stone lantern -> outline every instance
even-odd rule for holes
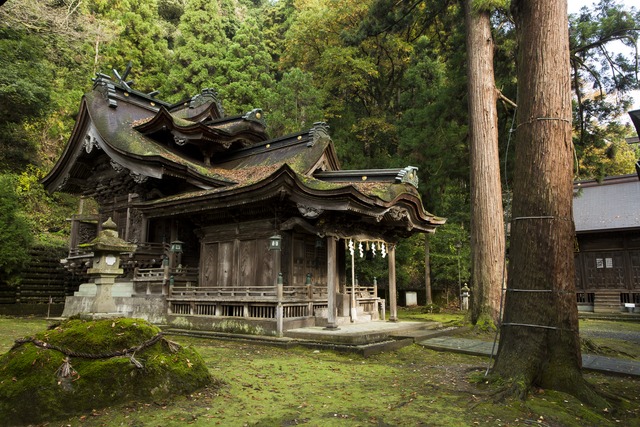
[[[87,244],[81,246],[90,250],[94,253],[92,267],[87,270],[87,274],[92,278],[96,286],[96,295],[92,305],[91,313],[96,314],[116,314],[117,310],[112,294],[112,288],[115,282],[115,278],[123,274],[123,270],[120,267],[120,254],[134,251],[137,246],[120,239],[118,236],[116,223],[110,218],[102,224],[102,229],[97,238]]]
[[[461,289],[461,309],[463,310],[467,310],[469,309],[469,305],[470,289],[467,284],[466,282],[463,287]]]

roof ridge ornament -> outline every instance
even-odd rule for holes
[[[206,88],[202,89],[201,93],[193,96],[189,103],[189,108],[193,109],[203,105],[209,103],[211,98],[212,98],[217,107],[221,117],[224,117],[225,115],[224,109],[220,100],[218,91],[214,88]]]
[[[121,76],[115,68],[112,69],[113,73],[117,80],[119,84],[123,86],[127,91],[131,91],[131,87],[134,83],[134,81],[126,81],[126,79],[130,72],[132,68],[132,62],[133,61],[129,60],[125,69],[125,70]]]
[[[329,126],[324,122],[315,122],[313,126],[309,131],[310,139],[308,143],[307,142],[307,147],[312,147],[319,141],[324,138],[330,138],[329,131]]]
[[[417,172],[419,168],[412,166],[407,166],[398,173],[396,177],[396,181],[400,183],[408,183],[412,185],[418,189],[419,180]]]
[[[95,72],[96,78],[91,78],[94,83],[94,89],[98,86],[102,86],[107,88],[105,95],[109,103],[109,106],[113,108],[117,108],[116,92],[115,90],[116,86],[129,93],[135,92],[139,95],[145,96],[149,98],[155,98],[160,93],[158,90],[154,90],[145,94],[135,91],[132,87],[134,84],[134,80],[127,80],[132,68],[132,61],[128,61],[125,69],[121,76],[115,67],[112,71],[114,78],[106,74],[99,72]]]
[[[251,121],[257,122],[266,127],[266,123],[264,119],[264,117],[263,110],[260,108],[256,108],[252,110],[243,115],[242,118],[246,120]]]

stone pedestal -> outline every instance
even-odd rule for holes
[[[117,311],[116,305],[113,298],[112,291],[116,276],[103,274],[95,279],[94,283],[96,284],[96,296],[93,302],[92,309],[92,313],[116,313]]]

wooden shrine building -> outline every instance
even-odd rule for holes
[[[603,182],[592,180],[575,183],[574,216],[578,249],[575,254],[576,276],[576,287],[578,294],[578,306],[581,311],[612,312],[630,311],[624,304],[635,304],[640,309],[640,182],[636,174],[604,178]]]
[[[637,165],[638,174],[608,177],[601,181],[591,180],[576,182],[574,186],[574,219],[576,231],[576,251],[575,256],[577,297],[578,307],[581,311],[610,312],[640,312],[640,169]],[[629,113],[640,136],[640,109]]]
[[[288,329],[316,325],[336,326],[339,322],[378,319],[384,307],[373,284],[353,284],[349,249],[364,244],[369,250],[388,257],[391,320],[397,320],[395,294],[395,243],[413,233],[431,233],[446,220],[425,212],[417,188],[417,168],[342,170],[325,123],[317,123],[309,130],[273,139],[268,138],[261,109],[235,116],[226,116],[214,90],[208,89],[186,101],[173,105],[132,89],[116,72],[117,79],[98,73],[92,90],[83,97],[75,128],[58,162],[43,181],[49,192],[62,191],[94,199],[100,208],[98,214],[79,213],[72,218],[69,256],[63,261],[74,274],[83,274],[93,259],[85,244],[95,238],[108,217],[115,222],[119,237],[135,245],[135,251],[121,255],[122,276],[116,279],[112,294],[119,313],[188,328],[268,334],[280,334]],[[66,301],[65,316],[86,312],[95,293],[95,286],[88,282]]]

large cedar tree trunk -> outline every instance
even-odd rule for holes
[[[571,101],[567,8],[566,1],[548,0],[513,0],[512,5],[518,40],[518,110],[508,284],[498,353],[493,372],[504,378],[512,378],[523,398],[530,386],[566,391],[586,401],[596,402],[598,398],[585,383],[582,377],[573,263],[574,227],[572,217],[572,174]]]
[[[431,282],[430,273],[430,235],[425,233],[425,281],[426,301],[426,305],[430,305],[433,303],[432,296]]]
[[[495,87],[493,60],[493,44],[489,11],[474,11],[471,6],[472,0],[465,0],[466,41],[468,56],[468,96],[471,175],[471,263],[472,288],[471,321],[475,324],[484,315],[489,316],[496,325],[499,320],[500,301],[504,272],[504,260],[505,240],[498,144],[497,91]]]

